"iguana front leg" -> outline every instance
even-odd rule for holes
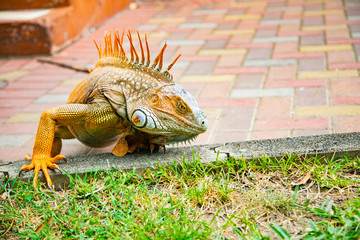
[[[54,163],[66,158],[62,155],[58,154],[60,150],[59,146],[55,146],[55,149],[53,149],[54,145],[55,133],[55,129],[57,126],[63,126],[72,125],[84,119],[89,111],[89,105],[83,104],[67,104],[53,109],[49,109],[44,112],[41,116],[35,140],[32,159],[30,164],[22,166],[22,171],[29,171],[34,169],[33,187],[36,187],[36,183],[38,178],[38,174],[40,170],[42,170],[49,186],[52,186],[52,182],[48,172],[47,168],[56,169],[59,167]],[[57,152],[57,155],[53,156],[51,155]]]

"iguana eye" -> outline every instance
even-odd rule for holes
[[[132,121],[135,126],[139,128],[142,128],[146,126],[147,122],[147,117],[145,113],[141,110],[139,109],[137,109],[133,112],[132,117]]]
[[[183,101],[178,99],[177,101],[176,99],[176,111],[180,114],[185,114],[189,112],[187,111],[189,111],[187,106]]]

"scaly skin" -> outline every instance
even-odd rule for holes
[[[99,60],[94,69],[88,76],[84,78],[72,92],[66,104],[59,107],[47,110],[42,114],[36,136],[31,163],[22,167],[22,171],[34,170],[33,184],[36,188],[38,173],[42,169],[49,187],[53,185],[47,169],[58,169],[56,162],[66,158],[60,154],[61,148],[61,139],[76,138],[83,143],[92,147],[103,147],[117,142],[112,153],[118,156],[123,156],[140,148],[153,149],[167,144],[192,140],[199,134],[205,132],[207,128],[207,118],[198,107],[194,98],[180,86],[174,83],[169,71],[180,55],[169,66],[166,70],[161,72],[165,45],[150,67],[150,54],[145,34],[146,52],[146,61],[142,42],[138,32],[141,55],[140,59],[133,45],[130,31],[128,35],[130,46],[131,59],[128,59],[123,48],[123,32],[121,40],[116,30],[114,44],[111,39],[111,34],[105,35],[105,48],[103,49],[96,44],[99,51]]]

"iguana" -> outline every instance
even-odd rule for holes
[[[34,169],[33,185],[36,186],[39,171],[42,170],[49,187],[53,185],[47,169],[59,169],[55,163],[66,158],[60,154],[63,139],[77,138],[83,144],[93,147],[103,147],[117,142],[112,151],[114,155],[121,156],[135,151],[139,148],[151,149],[163,147],[167,144],[189,141],[207,130],[207,118],[198,106],[194,98],[183,88],[173,81],[173,77],[169,72],[181,54],[163,71],[162,70],[164,52],[167,45],[165,44],[150,66],[150,53],[146,33],[144,45],[139,33],[137,31],[138,43],[140,45],[141,55],[136,52],[130,31],[127,35],[130,46],[130,60],[126,55],[123,45],[124,30],[120,39],[119,31],[114,31],[114,41],[112,41],[112,32],[105,34],[105,44],[104,49],[94,41],[99,53],[99,59],[94,68],[75,88],[71,93],[66,104],[53,109],[49,109],[42,113],[36,135],[31,164],[23,166],[21,171],[29,171]],[[146,56],[143,49],[146,48]]]

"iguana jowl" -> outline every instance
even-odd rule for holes
[[[140,57],[135,49],[130,31],[128,35],[130,46],[130,60],[126,55],[123,47],[124,31],[120,39],[119,31],[115,31],[113,43],[111,33],[105,35],[105,48],[100,47],[95,43],[99,53],[99,60],[91,73],[80,82],[70,95],[67,104],[51,109],[46,110],[41,116],[36,136],[31,163],[22,167],[22,171],[28,171],[34,169],[33,185],[36,186],[39,171],[42,170],[49,186],[53,186],[47,168],[58,169],[56,162],[65,158],[60,152],[62,144],[60,139],[67,139],[76,138],[83,143],[92,147],[102,147],[110,145],[117,141],[112,153],[118,156],[123,156],[140,148],[147,148],[152,149],[171,143],[176,143],[191,140],[201,133],[205,132],[207,128],[207,118],[199,108],[194,98],[180,86],[174,83],[173,78],[169,71],[180,56],[180,55],[168,66],[166,70],[162,71],[163,57],[166,43],[150,66],[150,53],[148,43],[145,34],[145,47],[138,32],[139,43],[141,52]],[[145,57],[144,47],[147,53]]]

